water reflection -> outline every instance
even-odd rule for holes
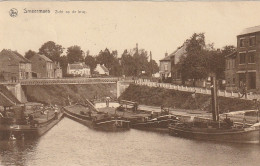
[[[254,165],[258,166],[260,161],[260,146],[248,144],[237,144],[199,141],[174,137],[164,133],[159,133],[147,131],[135,130],[132,129],[126,132],[104,132],[92,130],[84,126],[69,119],[64,118],[61,122],[40,139],[32,141],[28,140],[11,142],[5,141],[0,141],[0,150],[1,152],[0,165],[42,166],[43,165],[53,166],[60,165],[109,165],[117,166],[126,165],[156,165],[179,165],[183,166],[188,165],[222,165]]]
[[[28,142],[22,140],[12,141],[2,141],[4,140],[0,141],[1,160],[0,161],[1,165],[17,165],[21,166],[26,165],[26,160],[28,157],[29,156],[33,155],[33,151],[34,153],[36,146],[37,148],[37,140],[34,141],[32,140]]]

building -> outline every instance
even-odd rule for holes
[[[63,77],[62,70],[62,69],[59,62],[58,63],[54,63],[54,77],[57,78],[62,78]]]
[[[88,67],[85,63],[74,63],[72,64],[68,64],[67,69],[67,74],[69,75],[78,76],[91,77],[90,69],[89,65]]]
[[[30,59],[30,60],[32,63],[32,68],[33,76],[37,78],[54,78],[54,64],[52,60],[51,60],[47,57],[43,55],[38,54],[34,54]]]
[[[100,75],[109,75],[109,70],[103,65],[97,64],[97,65],[94,71]]]
[[[179,62],[181,57],[186,55],[187,52],[186,51],[187,43],[185,42],[184,44],[172,53],[168,55],[167,53],[166,53],[164,58],[160,60],[160,65],[159,69],[160,77],[162,80],[169,78],[171,78],[173,82],[178,83],[180,83],[181,79],[181,76],[180,67],[178,63]]]
[[[238,36],[237,34],[237,52],[232,55],[227,57],[226,60],[226,73],[227,86],[229,86],[230,82],[231,78],[235,84],[235,86],[239,88],[244,88],[242,87],[246,86],[248,90],[259,89],[260,87],[260,59],[258,55],[260,54],[260,26],[254,26],[256,27],[252,27],[244,29]],[[230,64],[232,60],[233,65],[230,65]]]
[[[237,66],[236,65],[237,53],[236,51],[230,54],[225,57],[225,70],[226,86],[226,90],[235,90],[237,89],[236,82],[236,70]]]
[[[3,81],[10,81],[14,82],[25,79],[29,79],[32,78],[32,66],[31,62],[20,54],[18,52],[4,49],[0,53],[0,76]]]

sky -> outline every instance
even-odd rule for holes
[[[26,51],[31,50],[38,51],[42,44],[48,41],[52,41],[63,46],[65,48],[75,45],[81,46],[83,51],[89,50],[91,55],[96,55],[101,50],[107,48],[111,50],[118,50],[119,57],[125,49],[133,49],[138,42],[139,47],[152,52],[152,56],[157,62],[164,57],[165,52],[171,53],[184,43],[185,40],[191,37],[193,33],[205,33],[206,43],[214,43],[216,48],[221,48],[226,45],[236,45],[236,36],[245,28],[260,25],[259,13],[260,11],[260,2],[251,1],[245,2],[160,2],[138,2],[134,1],[122,2],[117,1],[103,2],[97,2],[0,2],[0,50],[5,49],[15,50],[24,55]],[[50,10],[50,13],[25,13],[25,11],[32,10]],[[17,9],[18,13],[17,17],[10,17],[9,12],[12,8]],[[85,11],[85,14],[79,13],[77,11]],[[58,14],[55,10],[64,12]],[[72,13],[73,9],[77,13]],[[70,10],[70,14],[65,12]]]

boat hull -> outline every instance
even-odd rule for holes
[[[126,130],[130,129],[129,124],[131,122],[120,119],[113,119],[97,121],[94,121],[90,118],[81,118],[80,115],[77,115],[68,110],[69,109],[64,108],[64,110],[65,116],[82,124],[90,128],[98,130],[107,131],[117,131]]]
[[[38,125],[40,126],[34,127],[32,126],[28,124],[29,125],[3,125],[5,124],[0,125],[0,138],[3,139],[9,139],[11,135],[15,135],[13,136],[17,139],[30,139],[39,137],[43,135],[58,123],[63,117],[63,113],[59,113],[57,118],[55,118],[47,123],[43,124]]]
[[[64,109],[64,112],[65,116],[71,119],[84,125],[90,128],[94,128],[92,120],[88,120],[84,119],[74,116],[71,112],[66,109]]]
[[[192,128],[188,128],[173,126],[169,127],[169,131],[170,135],[184,137],[201,140],[217,141],[226,142],[245,143],[259,143],[260,136],[259,131],[260,130],[253,127],[252,127],[240,129],[228,129],[224,130],[220,129],[208,129]]]
[[[131,127],[136,128],[168,128],[169,124],[172,124],[176,122],[176,120],[168,119],[166,120],[154,121],[150,121],[138,123],[133,123],[132,122]]]

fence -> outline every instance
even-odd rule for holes
[[[32,79],[20,80],[21,85],[42,85],[59,84],[87,84],[104,83],[116,83],[118,80],[118,78],[64,78],[62,79]]]
[[[190,92],[194,93],[194,92],[202,94],[206,94],[210,95],[211,93],[210,89],[197,87],[190,87],[178,85],[176,85],[168,83],[162,83],[152,82],[148,80],[144,79],[138,79],[140,80],[135,80],[135,84],[141,85],[145,85],[151,87],[159,87],[168,89],[172,89],[181,91]],[[218,96],[228,97],[233,98],[238,98],[249,100],[258,99],[260,99],[260,95],[256,94],[250,93],[247,95],[247,99],[244,97],[246,96],[241,97],[240,98],[241,94],[234,92],[228,92],[225,90],[218,90]]]

